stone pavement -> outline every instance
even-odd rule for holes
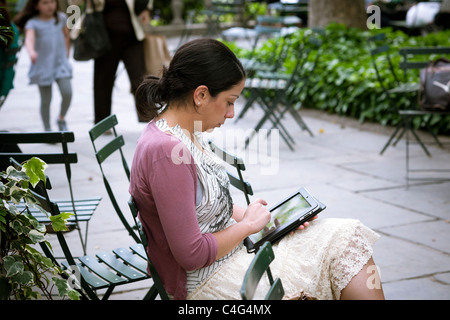
[[[248,149],[242,148],[242,135],[245,130],[253,128],[261,115],[260,109],[254,107],[241,121],[228,120],[225,126],[211,134],[212,138],[243,158],[247,166],[245,178],[250,181],[257,197],[261,197],[272,203],[303,186],[328,206],[321,217],[357,218],[382,236],[374,247],[374,259],[380,269],[386,299],[450,299],[450,181],[413,180],[407,185],[405,177],[405,141],[401,141],[396,147],[389,147],[382,157],[379,152],[393,129],[371,124],[360,124],[354,120],[328,114],[315,110],[302,110],[301,115],[314,134],[312,138],[289,117],[283,122],[295,139],[295,151],[290,151],[282,140],[272,140],[267,149],[263,147],[263,135],[257,135]],[[106,193],[88,133],[93,124],[92,81],[93,62],[72,62],[74,69],[72,105],[67,116],[68,128],[75,132],[76,140],[70,150],[78,153],[79,163],[73,166],[73,177],[76,197],[102,195],[103,199],[89,225],[88,252],[106,250],[132,243],[114,212]],[[0,130],[31,132],[43,130],[39,112],[39,96],[37,87],[28,85],[27,73],[30,61],[26,51],[21,50],[16,73],[15,87],[0,111]],[[124,135],[126,156],[131,165],[135,143],[146,124],[138,123],[125,69],[121,64],[118,74],[113,99],[113,111],[119,118],[118,132]],[[432,157],[427,157],[417,145],[411,145],[411,164],[412,168],[450,169],[450,146],[441,149],[429,144]],[[112,187],[120,193],[119,199],[125,213],[129,212],[126,202],[128,198],[126,178],[117,158],[109,167],[116,173]],[[141,299],[151,281],[143,282],[121,288],[111,299]],[[52,198],[67,197],[62,168],[50,167],[47,171],[53,183]],[[55,85],[52,106],[52,122],[56,119],[60,97]],[[77,246],[78,235],[72,231],[67,237]],[[236,202],[243,203],[244,199],[239,193],[233,192]],[[235,108],[237,115],[244,104],[242,97]],[[177,39],[168,39],[171,50],[177,45]],[[450,142],[450,137],[440,137],[443,142]],[[438,176],[450,178],[450,171]],[[51,145],[43,145],[42,149],[56,148]],[[421,177],[430,177],[432,173],[422,173]],[[430,136],[422,135],[428,141]]]

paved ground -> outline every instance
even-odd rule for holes
[[[219,143],[227,146],[244,158],[248,169],[244,175],[251,183],[257,196],[262,197],[271,202],[277,201],[301,186],[305,186],[328,207],[321,215],[325,217],[349,217],[358,219],[382,235],[374,248],[374,258],[380,269],[386,299],[450,299],[450,181],[411,180],[408,187],[405,177],[405,140],[388,150],[381,156],[379,152],[393,129],[369,124],[360,124],[352,120],[312,110],[302,110],[301,114],[313,133],[314,137],[301,130],[289,116],[284,123],[296,141],[295,151],[289,150],[283,141],[274,140],[270,145],[271,155],[266,152],[268,148],[263,148],[261,135],[252,141],[249,149],[243,150],[241,138],[245,130],[253,128],[261,113],[256,107],[237,123],[231,120],[219,131],[211,135]],[[74,92],[73,101],[67,118],[69,129],[75,132],[76,140],[71,149],[79,155],[79,163],[73,167],[76,195],[80,197],[94,195],[103,195],[103,200],[89,225],[88,251],[93,252],[125,245],[132,242],[115,215],[106,193],[88,134],[93,122],[92,87],[92,62],[73,62],[74,69],[73,88]],[[39,95],[36,87],[27,85],[27,73],[30,59],[24,49],[20,54],[14,89],[0,111],[0,130],[33,132],[43,130],[39,112]],[[131,164],[135,144],[145,124],[138,123],[125,70],[121,65],[114,92],[113,112],[117,114],[119,120],[118,131],[124,135],[126,142],[126,156]],[[416,144],[411,149],[411,168],[450,169],[450,150],[448,145],[443,149],[428,145],[433,157],[428,158]],[[114,188],[120,191],[120,201],[127,213],[127,182],[117,160],[110,167],[118,175],[114,180]],[[111,297],[114,299],[141,299],[151,280],[126,288]],[[61,168],[51,168],[47,171],[53,182],[52,197],[67,196]],[[55,85],[52,106],[52,119],[56,118],[60,96]],[[78,235],[72,231],[68,236],[76,246]],[[235,193],[236,202],[244,203],[243,196]],[[172,49],[177,43],[176,39],[170,39],[169,44]],[[432,173],[422,173],[421,177],[437,177]],[[450,178],[450,171],[437,176]],[[241,109],[243,101],[239,101],[236,112]],[[445,142],[450,142],[450,137],[440,137]],[[45,144],[42,149],[55,147]]]

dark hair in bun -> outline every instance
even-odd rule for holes
[[[212,39],[198,39],[189,42],[181,46],[176,52],[168,68],[164,67],[161,78],[153,76],[147,76],[137,89],[135,95],[138,112],[142,119],[149,121],[156,117],[160,110],[174,101],[181,101],[186,99],[198,86],[203,85],[207,86],[210,94],[214,97],[220,93],[229,89],[245,78],[245,72],[239,60],[231,50],[225,45],[219,41]]]

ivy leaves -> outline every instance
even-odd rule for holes
[[[25,299],[40,298],[42,293],[51,299],[51,295],[47,289],[51,285],[56,285],[61,296],[67,295],[72,299],[77,299],[80,295],[69,286],[68,282],[57,277],[63,271],[34,247],[43,242],[51,249],[50,243],[45,239],[46,227],[29,214],[27,208],[35,208],[44,213],[51,219],[53,230],[58,231],[66,230],[66,220],[73,214],[64,212],[54,216],[41,207],[37,198],[29,189],[30,185],[34,188],[41,182],[45,183],[45,171],[47,164],[38,158],[32,158],[23,164],[21,172],[10,165],[5,172],[0,172],[0,295],[0,299]],[[49,280],[49,275],[54,276]]]

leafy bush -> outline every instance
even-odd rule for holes
[[[71,213],[62,213],[56,216],[52,216],[41,207],[29,188],[30,183],[34,188],[41,180],[45,182],[45,175],[46,163],[37,158],[32,158],[23,164],[23,171],[18,171],[12,166],[8,167],[6,171],[0,172],[0,300],[13,299],[23,300],[41,298],[43,294],[47,299],[53,299],[49,287],[56,285],[60,296],[67,296],[71,299],[79,299],[79,294],[70,287],[67,280],[61,279],[58,275],[63,272],[52,260],[44,256],[40,251],[36,250],[35,246],[42,242],[49,244],[45,237],[46,233],[46,227],[38,222],[26,209],[20,210],[18,205],[25,203],[27,207],[36,208],[50,217],[53,230],[58,231],[66,230],[66,221]]]
[[[353,117],[363,121],[377,122],[382,124],[396,125],[400,120],[397,114],[391,111],[390,101],[384,93],[376,77],[369,50],[369,39],[378,33],[384,33],[386,37],[386,42],[391,48],[391,57],[397,73],[401,79],[403,72],[398,66],[401,60],[398,50],[402,47],[427,46],[448,46],[448,40],[450,36],[450,30],[443,31],[422,36],[410,37],[400,31],[394,31],[389,28],[378,30],[363,31],[353,28],[348,28],[342,25],[332,24],[324,29],[324,34],[320,37],[322,41],[320,56],[314,73],[309,75],[308,87],[305,95],[299,98],[305,107],[321,109],[329,112]],[[254,54],[259,59],[266,62],[271,52],[279,43],[280,39],[269,39],[258,48]],[[443,118],[435,117],[430,122],[433,129],[440,134],[450,134],[450,117]],[[309,37],[312,33],[312,29],[301,29],[295,34],[291,45],[295,46]],[[402,108],[408,107],[417,100],[416,96],[409,97],[399,96],[394,98],[393,103]],[[386,64],[380,75],[386,80],[386,84],[394,86],[394,80]],[[293,68],[292,57],[285,62],[286,71],[290,72]],[[250,53],[245,50],[239,50],[237,54],[241,57],[247,57]],[[408,76],[408,81],[416,81],[419,73]],[[419,123],[414,124],[419,127]]]

